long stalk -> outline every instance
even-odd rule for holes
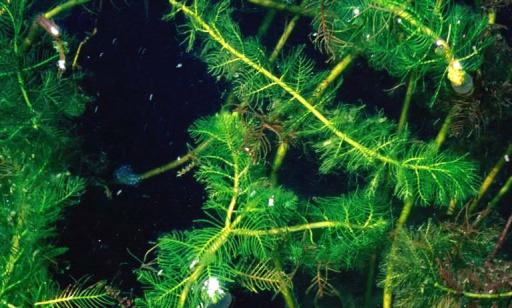
[[[271,63],[275,62],[275,61],[281,52],[282,49],[288,40],[300,17],[299,15],[295,15],[286,26],[276,45],[269,58],[269,62]]]
[[[401,212],[397,223],[393,231],[392,236],[393,237],[388,259],[385,278],[383,296],[383,308],[392,308],[392,284],[394,269],[393,256],[397,253],[396,249],[397,245],[397,239],[411,213],[414,202],[412,198],[406,200],[403,207]]]
[[[298,5],[288,4],[271,0],[248,0],[250,3],[264,7],[282,11],[286,11],[291,13],[295,15],[302,15],[312,17],[316,16],[314,15],[316,14],[312,11],[306,10],[302,7]]]
[[[506,182],[501,188],[491,201],[490,201],[486,207],[478,216],[475,222],[474,221],[474,225],[477,225],[486,218],[499,203],[505,195],[509,192],[512,187],[512,174],[507,180]]]
[[[488,262],[492,262],[493,260],[496,256],[499,250],[502,246],[509,231],[512,224],[512,213],[511,213],[508,218],[503,230],[502,231],[498,239],[492,252],[489,256],[487,260]]]
[[[512,143],[508,145],[508,146],[505,152],[499,159],[495,166],[491,170],[482,183],[479,189],[478,194],[475,198],[471,203],[469,209],[469,214],[473,213],[476,209],[478,207],[479,203],[490,187],[498,174],[504,166],[507,161],[512,155]]]
[[[398,133],[401,133],[404,129],[408,119],[408,115],[412,98],[412,96],[415,90],[417,80],[415,72],[411,72],[409,77],[408,84],[400,116],[398,126]]]

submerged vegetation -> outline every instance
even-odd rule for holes
[[[169,230],[145,256],[136,274],[145,291],[135,302],[140,307],[207,307],[218,302],[227,307],[237,291],[278,293],[286,307],[321,306],[329,299],[337,306],[397,306],[414,307],[509,306],[512,298],[512,263],[503,250],[512,221],[512,215],[504,224],[497,211],[512,186],[509,164],[512,147],[499,136],[480,141],[487,125],[506,122],[511,117],[511,51],[494,20],[506,3],[494,1],[479,7],[444,1],[349,0],[251,1],[267,13],[256,37],[245,36],[233,16],[238,4],[229,1],[169,0],[170,10],[165,19],[178,25],[185,48],[206,63],[209,73],[229,86],[226,101],[217,114],[197,120],[189,129],[193,147],[183,158],[138,175],[127,165],[115,171],[115,180],[124,185],[143,185],[145,179],[185,165],[178,175],[190,172],[206,187],[207,199],[203,206],[204,213],[190,230]],[[83,112],[87,97],[79,90],[80,73],[67,71],[69,45],[51,19],[57,13],[89,1],[70,0],[35,18],[27,1],[0,0],[0,106],[2,113],[0,132],[0,210],[3,214],[0,223],[0,304],[10,307],[40,305],[102,307],[117,301],[123,307],[131,306],[113,288],[102,282],[88,286],[83,280],[60,291],[49,275],[48,266],[64,249],[51,246],[49,240],[64,205],[76,202],[85,188],[85,180],[72,176],[68,170],[76,154],[69,150],[75,145],[69,123]],[[345,102],[343,82],[361,72],[348,66],[357,61],[367,63],[373,74],[389,74],[405,92],[399,120],[369,108],[373,102]],[[300,156],[318,167],[317,177],[330,176],[345,193],[338,195],[307,195],[287,184],[283,173],[291,156]],[[305,45],[293,46],[287,41],[300,17],[311,22],[311,35],[303,34],[303,41],[315,47],[330,70],[320,70]],[[275,46],[265,46],[260,40],[280,16],[289,21]],[[416,120],[438,132],[419,138],[413,108],[432,114]],[[479,153],[484,146],[495,158],[485,161]],[[367,282],[354,287],[353,277]],[[444,119],[436,126],[440,113]]]

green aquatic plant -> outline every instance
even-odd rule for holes
[[[299,267],[317,279],[317,288],[335,288],[318,274],[319,267],[335,271],[358,268],[360,258],[369,258],[392,218],[382,205],[395,203],[397,199],[405,203],[390,243],[387,262],[384,266],[387,277],[394,277],[394,269],[402,265],[393,258],[399,256],[404,240],[401,232],[415,204],[441,207],[466,200],[475,194],[478,183],[475,164],[463,155],[439,149],[444,140],[432,143],[415,140],[403,125],[397,125],[379,113],[372,115],[361,106],[339,102],[334,95],[340,85],[333,82],[357,54],[368,53],[371,64],[401,78],[410,70],[415,70],[414,82],[431,74],[439,74],[438,85],[446,75],[453,88],[437,86],[435,97],[440,91],[467,94],[474,90],[469,72],[476,70],[481,62],[482,52],[493,40],[485,35],[486,19],[464,7],[435,4],[438,16],[433,24],[426,24],[429,3],[410,5],[378,0],[350,7],[351,20],[361,17],[355,26],[346,24],[346,14],[338,13],[346,3],[329,2],[331,11],[327,13],[327,3],[320,1],[302,3],[305,12],[311,12],[314,5],[321,5],[319,20],[324,13],[338,18],[337,22],[328,21],[330,34],[316,34],[334,36],[332,46],[321,48],[335,58],[343,58],[330,72],[316,70],[314,61],[307,57],[300,46],[282,53],[279,58],[273,58],[256,38],[244,37],[231,15],[233,8],[227,0],[216,3],[199,0],[188,3],[171,0],[172,10],[167,19],[172,20],[181,12],[188,20],[179,26],[187,49],[196,51],[214,77],[226,79],[232,85],[230,98],[223,112],[211,118],[197,122],[190,131],[200,149],[193,156],[197,179],[206,185],[209,198],[203,207],[208,218],[199,220],[192,231],[178,232],[163,237],[155,247],[156,258],[138,271],[139,278],[150,288],[138,303],[152,307],[163,305],[182,307],[208,305],[225,297],[231,285],[238,285],[254,292],[269,290],[281,293],[288,308],[297,306],[293,288],[293,275]],[[345,196],[324,198],[306,204],[279,186],[277,177],[290,141],[304,144],[303,151],[316,155],[322,175],[341,171],[366,178],[365,188]],[[264,125],[276,136],[277,144],[269,182],[261,165],[266,159],[266,155],[256,154],[261,146],[267,155],[272,145],[268,138],[247,138]],[[385,278],[384,306],[390,306],[397,280]],[[295,205],[281,209],[275,219],[271,212],[286,199],[297,200]],[[375,29],[372,42],[362,44],[364,29]],[[276,201],[283,192],[291,195],[281,201]],[[208,292],[213,278],[217,291]],[[277,46],[291,29],[287,26]],[[330,220],[315,222],[314,216]],[[409,100],[416,87],[410,86]],[[251,182],[257,183],[258,190],[253,190]],[[245,224],[243,233],[236,227]],[[393,24],[398,15],[400,26]],[[379,229],[372,225],[372,221],[380,224]],[[318,210],[322,215],[309,216]],[[302,12],[299,5],[293,12]],[[248,276],[256,281],[247,282]]]
[[[81,115],[89,99],[78,87],[76,75],[64,74],[66,56],[62,48],[65,44],[62,32],[49,18],[61,10],[86,1],[69,1],[39,16],[33,23],[34,31],[38,32],[40,28],[50,33],[29,36],[33,13],[29,1],[1,0],[0,6],[0,93],[0,210],[0,307],[26,307],[59,295],[59,287],[53,280],[49,272],[51,264],[66,250],[51,243],[55,233],[55,223],[61,217],[64,207],[77,203],[85,188],[85,180],[71,174],[69,170],[77,144],[70,129],[72,120]],[[66,302],[63,298],[78,300],[83,304],[110,304],[106,292],[95,288],[77,289],[72,287],[60,296],[62,306],[72,307],[71,301]]]
[[[206,185],[208,198],[203,208],[208,217],[197,221],[197,228],[189,231],[175,232],[161,238],[156,246],[159,252],[155,263],[150,266],[144,266],[138,273],[140,281],[152,287],[140,304],[155,307],[184,307],[202,305],[217,302],[227,291],[228,283],[236,282],[252,291],[268,290],[282,293],[287,297],[286,291],[291,285],[289,274],[272,262],[273,258],[288,259],[299,266],[306,259],[350,268],[359,254],[370,247],[382,236],[387,226],[384,204],[362,192],[348,196],[319,200],[313,203],[302,202],[291,192],[271,185],[263,175],[262,165],[253,163],[251,156],[244,149],[244,134],[248,131],[238,114],[221,113],[213,117],[197,121],[189,131],[199,145],[209,139],[209,146],[198,155],[197,179]],[[300,253],[302,240],[305,235],[309,237],[308,244],[312,251]],[[292,254],[287,252],[289,244]],[[215,282],[216,289],[210,285]]]
[[[477,165],[464,142],[454,147],[447,138],[465,102],[506,100],[509,89],[506,75],[493,73],[486,49],[497,46],[493,19],[499,7],[494,5],[488,12],[446,1],[401,1],[383,0],[337,1],[319,0],[289,1],[253,0],[249,2],[271,7],[255,37],[246,37],[233,16],[236,4],[226,0],[169,0],[171,10],[164,19],[177,23],[186,49],[205,62],[210,75],[230,85],[225,104],[217,114],[199,119],[189,128],[193,148],[179,159],[139,174],[127,165],[116,170],[115,177],[120,184],[143,185],[144,180],[187,164],[177,175],[191,172],[207,190],[202,214],[188,230],[174,230],[160,237],[135,272],[145,291],[135,302],[142,307],[207,307],[214,304],[227,306],[240,289],[257,294],[263,292],[279,294],[287,307],[317,305],[330,296],[342,303],[370,307],[382,297],[383,306],[440,307],[474,304],[485,306],[505,305],[510,298],[510,261],[500,251],[510,229],[510,217],[498,237],[500,221],[494,211],[512,187],[512,177],[502,171],[509,159],[510,145],[480,185]],[[69,173],[76,146],[69,123],[81,114],[88,99],[79,89],[80,74],[68,70],[71,42],[51,18],[88,0],[69,0],[35,17],[28,1],[0,0],[0,112],[0,185],[0,305],[5,306],[105,307],[114,303],[129,307],[132,303],[103,282],[86,286],[83,280],[60,290],[49,274],[50,263],[65,250],[50,245],[55,223],[66,205],[78,202],[86,181]],[[371,101],[356,104],[343,100],[343,80],[351,77],[346,70],[354,61],[366,60],[371,68],[408,83],[399,123],[370,108]],[[328,175],[344,194],[311,196],[289,186],[282,172],[294,154],[318,167],[317,177]],[[429,111],[439,112],[436,100],[453,103],[435,140],[420,140],[407,124],[414,99],[427,106]],[[304,45],[286,46],[300,17],[311,21],[313,43],[332,67],[322,71]],[[292,13],[273,49],[260,42],[280,16],[276,10]],[[364,298],[345,278],[368,272]],[[418,207],[430,207],[429,211],[448,213],[450,218],[428,217]],[[495,49],[501,63],[506,61],[505,47]],[[377,279],[384,295],[372,293]],[[374,274],[378,260],[383,273],[376,279]],[[481,75],[497,77],[482,83]],[[78,58],[79,46],[72,67]]]

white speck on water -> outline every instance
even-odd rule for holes
[[[504,157],[505,162],[508,162],[506,163],[510,162],[510,158],[508,154],[505,154]]]
[[[104,52],[100,52],[99,57],[100,58],[102,58],[104,54]]]
[[[183,66],[183,64],[181,63],[177,63],[176,68],[182,68]]]
[[[122,193],[122,189],[120,189],[116,192],[116,196],[118,196]]]
[[[154,97],[154,94],[152,93],[150,94],[148,99],[150,100],[148,101],[152,101]]]
[[[117,39],[115,36],[112,41],[112,45],[115,45],[117,41]]]

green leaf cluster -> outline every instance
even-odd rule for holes
[[[374,0],[358,0],[340,1],[308,0],[303,4],[307,9],[318,13],[314,19],[314,25],[317,30],[315,39],[320,48],[334,57],[340,57],[347,53],[363,54],[371,66],[379,70],[384,70],[395,77],[404,78],[413,70],[420,76],[433,76],[439,83],[445,77],[451,61],[457,59],[468,73],[474,71],[482,64],[483,51],[490,43],[489,37],[484,35],[487,24],[487,16],[477,13],[465,6],[445,1],[432,1],[426,0],[414,1]]]
[[[478,283],[478,272],[487,268],[486,259],[493,248],[497,232],[494,228],[480,230],[472,229],[471,225],[462,230],[453,223],[436,224],[429,222],[413,230],[405,230],[401,232],[397,241],[397,253],[387,254],[387,258],[382,268],[385,269],[387,264],[391,262],[401,270],[395,272],[392,278],[392,288],[395,295],[395,302],[397,306],[415,307],[441,307],[450,303],[457,306],[469,304],[471,300],[464,299],[462,291],[476,291],[473,284]],[[491,306],[491,302],[478,304],[484,307]],[[447,287],[454,288],[451,293],[446,291]],[[465,289],[459,289],[457,284],[467,287]],[[504,290],[495,290],[491,293],[498,293]],[[490,270],[486,275],[493,275]],[[479,300],[476,295],[472,300]],[[500,280],[494,280],[498,285]],[[480,299],[486,298],[484,294]]]
[[[61,217],[63,208],[77,201],[85,187],[85,180],[70,174],[68,170],[76,146],[71,133],[71,119],[81,114],[88,99],[77,87],[76,77],[63,77],[57,71],[56,62],[58,57],[52,49],[52,41],[43,35],[31,46],[25,46],[23,40],[32,24],[30,19],[33,13],[27,1],[1,0],[0,5],[0,89],[0,165],[0,307],[23,307],[30,306],[37,301],[54,296],[59,291],[48,272],[51,262],[66,250],[50,244],[55,232],[55,223]]]
[[[307,144],[312,144],[322,160],[321,172],[343,168],[349,172],[370,171],[369,177],[378,182],[385,172],[391,174],[395,195],[402,200],[412,198],[423,204],[446,205],[453,198],[463,200],[474,193],[476,178],[474,165],[463,157],[447,152],[439,152],[431,145],[422,143],[412,139],[406,134],[396,135],[396,125],[380,115],[373,117],[361,116],[360,107],[335,103],[330,95],[320,100],[315,99],[315,88],[326,72],[313,72],[314,63],[310,60],[306,60],[300,49],[294,50],[291,54],[275,64],[275,69],[262,58],[261,47],[255,39],[243,40],[238,28],[230,15],[229,5],[223,2],[213,6],[207,1],[194,1],[190,8],[178,2],[171,1],[177,8],[182,10],[190,19],[185,32],[189,42],[202,38],[198,44],[201,51],[201,56],[215,76],[225,78],[233,83],[235,93],[243,93],[238,99],[256,108],[261,106],[263,101],[270,118],[281,118],[285,129],[305,137]]]
[[[303,203],[291,192],[271,185],[262,175],[261,166],[253,162],[250,156],[244,149],[244,135],[248,129],[238,113],[221,113],[195,122],[190,131],[197,143],[210,142],[209,146],[198,155],[197,178],[207,185],[208,199],[204,206],[207,217],[196,222],[196,227],[191,230],[173,232],[161,238],[156,246],[157,258],[140,269],[137,273],[140,281],[148,286],[144,299],[139,299],[139,304],[150,307],[183,307],[205,305],[219,301],[229,288],[230,284],[235,282],[253,292],[269,291],[282,292],[291,286],[291,280],[285,270],[288,266],[301,264],[307,257],[339,268],[350,265],[361,251],[368,249],[382,236],[387,227],[386,215],[370,198],[362,195],[319,200],[314,203]],[[304,246],[304,252],[298,254],[297,245],[305,237],[312,251]],[[219,282],[219,288],[209,292],[211,281]],[[275,259],[290,260],[289,264],[277,265]],[[295,247],[293,254],[289,248]]]

